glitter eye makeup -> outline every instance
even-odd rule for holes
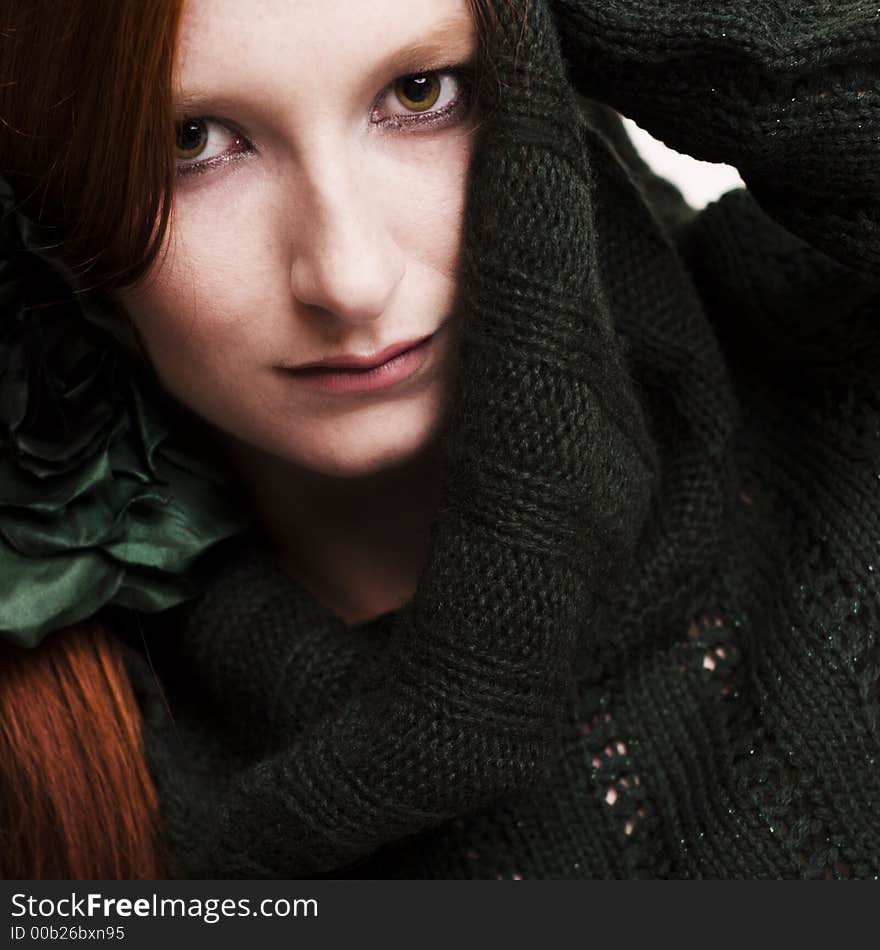
[[[418,71],[397,78],[380,93],[371,111],[371,122],[384,133],[406,130],[404,134],[436,130],[457,124],[469,114],[472,103],[473,61],[437,69]],[[230,122],[211,116],[183,117],[175,126],[175,144],[178,176],[202,174],[215,167],[253,154],[253,147],[242,133]],[[396,104],[404,111],[391,111]]]
[[[213,117],[200,116],[184,119],[177,123],[175,133],[175,145],[177,161],[176,171],[178,176],[203,173],[214,167],[246,156],[252,153],[252,145],[228,123]],[[214,148],[215,154],[197,161],[190,161],[209,150],[208,143],[219,137],[221,143],[228,139],[230,143],[218,151]]]
[[[403,106],[406,111],[389,113],[386,117],[377,119],[375,109],[373,121],[384,129],[398,129],[407,126],[441,126],[451,124],[465,115],[471,104],[472,80],[472,64],[438,70],[418,72],[396,79],[379,100],[393,99]],[[432,108],[439,100],[441,104],[436,108]]]

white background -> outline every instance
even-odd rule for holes
[[[733,188],[742,187],[743,183],[735,168],[727,165],[702,162],[668,148],[630,120],[624,118],[624,124],[630,137],[643,158],[657,173],[670,180],[678,187],[689,204],[698,209]]]

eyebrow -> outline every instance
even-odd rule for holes
[[[456,50],[456,57],[473,55],[476,43],[476,34],[471,17],[457,17],[443,21],[432,31],[428,39],[403,47],[388,55],[370,72],[369,77],[373,82],[378,81],[379,77],[393,71],[400,75],[437,67],[444,57],[449,58],[450,48]]]
[[[375,84],[391,72],[395,77],[437,70],[453,63],[472,59],[476,53],[477,37],[475,26],[471,17],[458,16],[440,22],[426,39],[403,46],[382,58],[367,74],[366,84]],[[202,107],[205,103],[221,98],[209,89],[195,88],[185,93],[174,96],[173,108],[175,119],[180,119]]]

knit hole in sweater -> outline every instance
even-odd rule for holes
[[[630,743],[620,736],[611,713],[597,711],[588,721],[578,722],[577,728],[591,752],[590,763],[596,773],[603,804],[614,810],[620,828],[628,839],[633,835],[645,813],[645,793],[640,775],[633,770],[630,754]]]

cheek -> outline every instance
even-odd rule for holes
[[[271,285],[265,261],[251,251],[260,243],[259,235],[248,235],[235,226],[215,229],[213,234],[186,233],[174,253],[169,253],[142,288],[120,292],[120,300],[127,309],[160,378],[174,395],[184,395],[192,385],[195,366],[205,371],[230,359],[230,352],[244,357],[243,341],[247,338],[256,348],[260,341],[260,325],[253,315],[271,313],[267,290]]]
[[[234,373],[243,372],[246,364],[240,329],[236,332],[231,310],[218,310],[213,304],[215,292],[194,295],[192,286],[165,280],[154,286],[150,292],[123,301],[162,386],[179,401],[202,415],[210,415],[218,394],[216,384],[212,380],[232,380]],[[239,354],[236,361],[229,356],[232,352]]]
[[[423,161],[409,165],[399,179],[399,188],[387,190],[386,207],[396,208],[392,224],[395,240],[405,256],[450,280],[456,277],[460,246],[471,149],[469,138],[462,136],[423,156]]]

